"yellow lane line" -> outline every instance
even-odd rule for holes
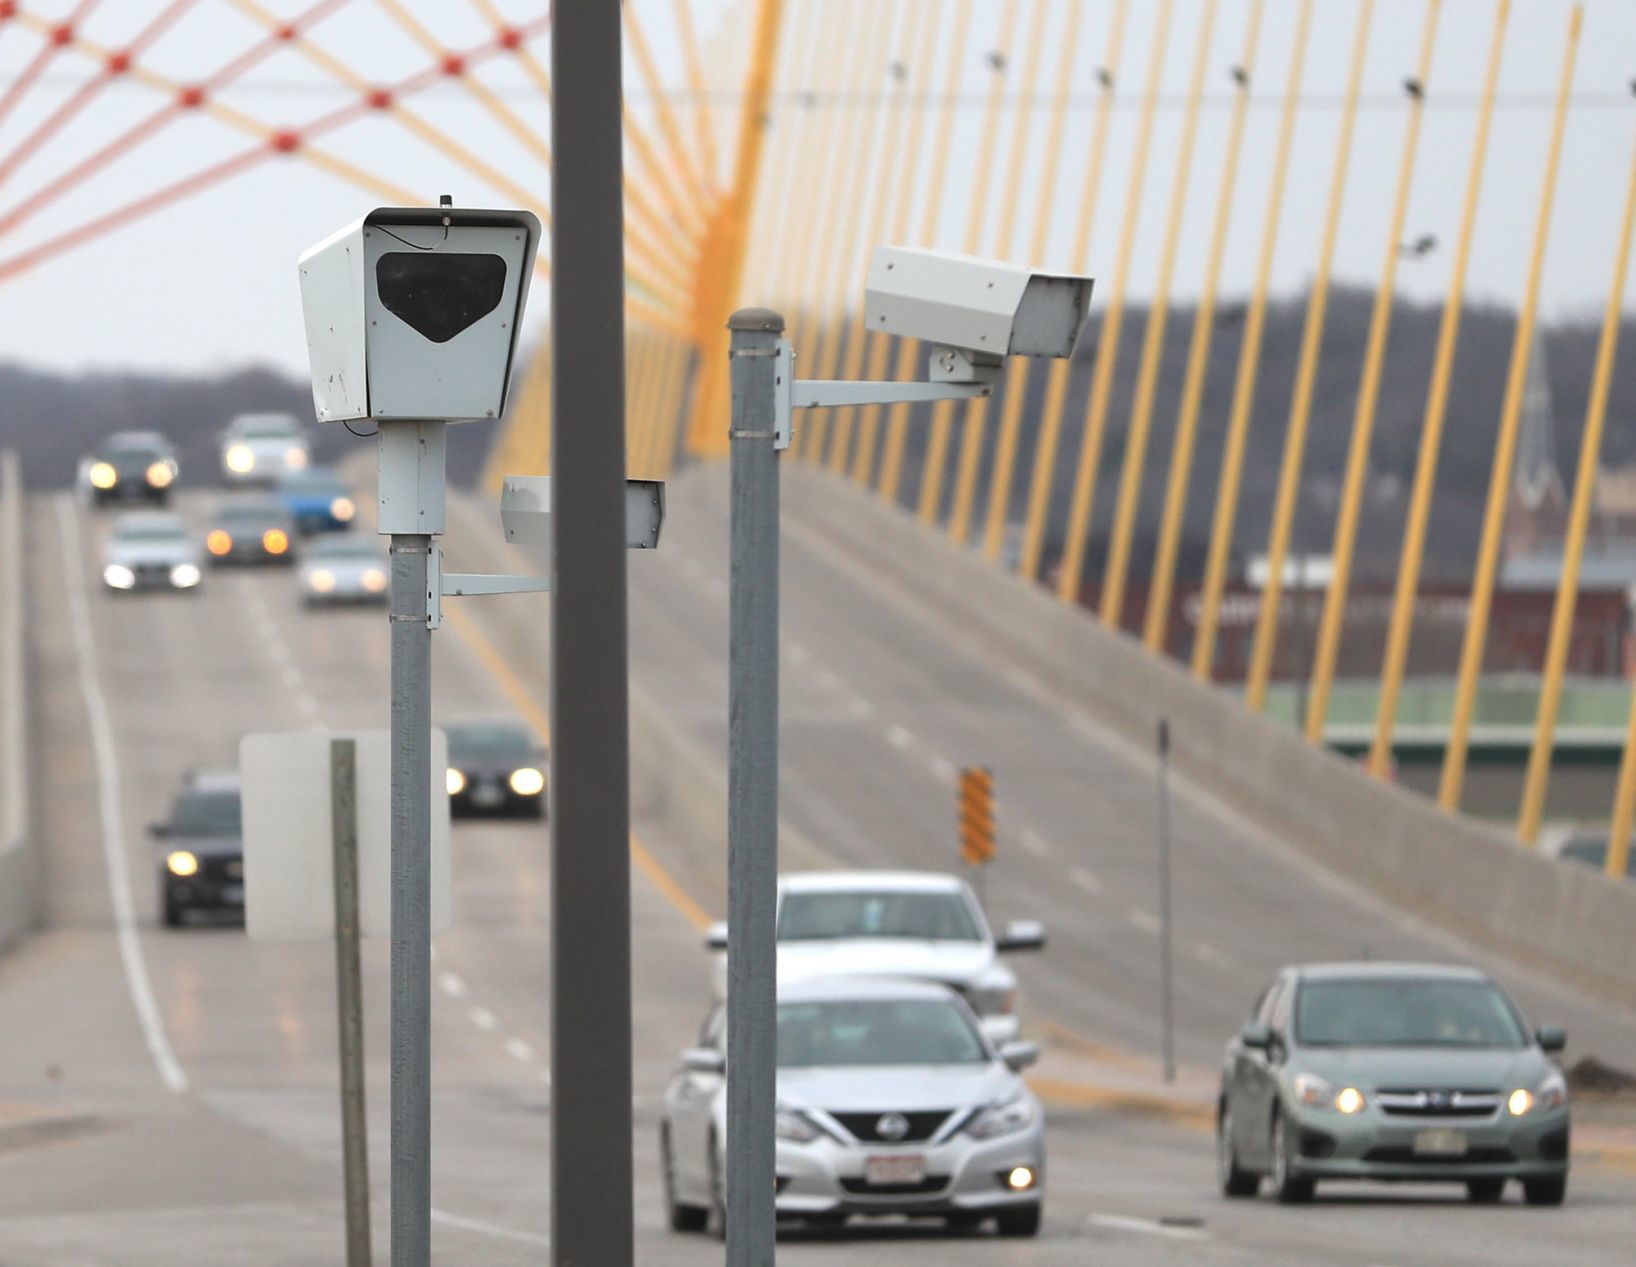
[[[527,720],[541,739],[550,746],[550,717],[495,646],[457,606],[445,607],[444,619],[494,678],[513,705]],[[707,912],[664,867],[633,832],[629,838],[632,864],[697,932],[705,930],[711,922]]]
[[[1213,1105],[1127,1088],[1067,1078],[1034,1075],[1025,1079],[1032,1090],[1047,1104],[1063,1108],[1092,1108],[1126,1111],[1164,1119],[1187,1129],[1205,1132],[1214,1130],[1215,1114]]]

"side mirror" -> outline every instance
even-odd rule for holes
[[[1044,948],[1046,941],[1043,925],[1037,920],[1016,920],[1008,923],[1003,932],[996,940],[996,949],[1000,952],[1039,950]]]
[[[1264,1023],[1257,1021],[1250,1021],[1242,1027],[1239,1034],[1239,1042],[1246,1048],[1267,1051],[1273,1046],[1273,1036],[1269,1027]]]
[[[1040,1048],[1036,1043],[1020,1041],[1008,1041],[999,1046],[999,1057],[1013,1072],[1019,1072],[1036,1064],[1040,1057]]]
[[[691,1048],[684,1051],[681,1056],[681,1064],[684,1070],[698,1074],[721,1075],[725,1069],[725,1057],[721,1052],[708,1048]]]
[[[1563,1027],[1557,1026],[1541,1026],[1536,1031],[1536,1038],[1539,1045],[1544,1052],[1553,1053],[1562,1051],[1566,1045],[1566,1033]]]
[[[706,932],[704,944],[707,949],[714,951],[725,951],[727,947],[727,924],[721,920],[710,924]]]

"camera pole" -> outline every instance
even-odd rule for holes
[[[744,309],[729,318],[731,401],[730,442],[731,475],[727,1061],[726,1246],[728,1267],[766,1267],[774,1257],[776,966],[775,916],[778,860],[778,759],[780,500],[777,431],[778,348],[785,320],[766,309]]]

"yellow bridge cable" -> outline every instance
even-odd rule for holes
[[[715,205],[715,195],[693,161],[647,41],[635,4],[625,2],[622,6],[626,45],[635,57],[639,70],[653,100],[656,120],[666,144],[669,160],[693,198],[693,207],[702,214]]]
[[[695,98],[694,119],[701,165],[706,184],[714,196],[716,178],[719,172],[719,160],[711,116],[711,108],[704,76],[690,0],[673,0],[672,9],[682,51],[684,67],[690,89]]]
[[[791,103],[793,92],[786,88],[778,113],[768,123],[774,140],[772,166],[768,176],[770,197],[759,200],[748,240],[750,251],[746,265],[746,293],[751,303],[777,305],[784,297],[772,288],[783,283],[788,270],[796,199],[806,192],[800,176],[803,156],[809,152],[814,128],[814,111]],[[817,34],[821,20],[817,14],[819,0],[803,2],[792,25],[792,38],[783,42],[775,80],[781,84],[801,85],[810,81],[824,50]]]

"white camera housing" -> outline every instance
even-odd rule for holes
[[[503,478],[500,502],[502,525],[508,541],[526,548],[542,557],[549,557],[552,545],[553,504],[551,476],[507,476]],[[626,546],[631,549],[652,549],[657,548],[665,511],[664,481],[628,479],[625,484]]]
[[[504,409],[523,311],[541,231],[538,219],[528,211],[439,208],[377,208],[304,253],[298,263],[316,415],[324,422],[426,420],[464,422],[498,418]]]
[[[935,345],[929,372],[934,381],[965,382],[990,380],[1005,355],[1064,357],[1070,355],[1088,308],[1094,283],[1090,277],[1048,273],[1018,265],[951,253],[894,246],[878,246],[874,251],[866,285],[866,324],[872,331],[913,338]]]

